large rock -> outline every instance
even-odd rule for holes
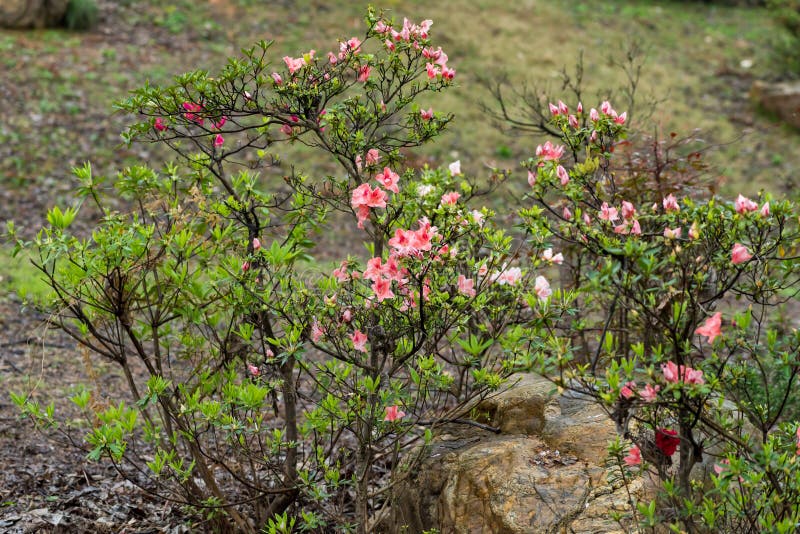
[[[537,375],[526,375],[509,389],[480,404],[476,410],[490,423],[501,429],[500,435],[470,427],[452,425],[441,432],[422,453],[424,457],[394,493],[391,516],[382,529],[393,533],[414,533],[435,528],[444,533],[487,533],[504,534],[576,532],[583,533],[621,532],[620,527],[611,517],[610,511],[624,512],[629,507],[627,490],[619,485],[609,485],[604,463],[607,442],[615,435],[614,426],[600,410],[580,399],[556,396],[552,384]],[[643,482],[636,479],[629,487],[637,497],[643,495]]]
[[[52,27],[60,24],[63,20],[70,0],[0,0],[0,27],[19,29]]]
[[[772,84],[760,81],[756,81],[751,88],[751,98],[763,109],[776,115],[782,120],[796,128],[800,128],[800,82],[786,83],[774,83]]]

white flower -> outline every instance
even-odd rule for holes
[[[417,187],[417,195],[422,197],[427,195],[434,191],[434,186],[425,184],[422,184]]]
[[[450,164],[449,166],[449,170],[452,176],[462,175],[461,174],[460,160],[456,160],[456,161]]]

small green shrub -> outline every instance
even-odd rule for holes
[[[65,23],[67,28],[71,30],[87,30],[93,28],[97,23],[99,16],[99,11],[95,0],[70,0],[65,17]]]

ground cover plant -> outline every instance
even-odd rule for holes
[[[122,370],[135,404],[102,404],[90,388],[75,391],[73,401],[96,426],[87,439],[93,456],[111,458],[125,474],[150,473],[149,490],[192,507],[213,528],[348,528],[370,529],[388,508],[391,485],[404,474],[395,467],[439,422],[460,419],[467,402],[492,390],[512,370],[534,367],[607,405],[626,440],[616,449],[621,465],[649,465],[667,484],[663,498],[630,514],[644,524],[674,521],[689,529],[760,528],[759,522],[789,526],[797,510],[776,503],[792,501],[794,368],[789,321],[768,312],[792,296],[793,206],[784,203],[706,201],[698,190],[685,200],[675,186],[697,161],[648,162],[624,138],[628,116],[596,101],[596,111],[553,106],[550,131],[565,138],[540,148],[528,165],[532,174],[516,183],[533,189],[522,218],[532,239],[522,248],[495,225],[491,212],[468,205],[490,190],[463,176],[460,166],[403,172],[406,152],[438,136],[451,122],[436,101],[456,75],[441,49],[427,47],[427,24],[392,25],[399,39],[371,19],[367,36],[334,45],[332,55],[294,53],[281,60],[262,44],[214,78],[196,71],[165,88],[146,87],[120,107],[144,118],[127,136],[170,146],[180,158],[162,170],[134,164],[115,178],[114,189],[137,209],[118,212],[106,179],[87,165],[78,169],[85,210],[93,204],[105,217],[90,239],[74,231],[76,212],[64,206],[50,211],[38,262],[65,307],[55,319],[72,335]],[[702,322],[717,306],[734,314],[736,293],[755,301],[754,319],[739,314],[730,353],[699,358],[704,345],[679,346],[693,330],[715,334],[722,324]],[[310,261],[315,245],[337,213],[350,218],[352,255],[324,269]],[[331,174],[324,177],[291,163],[277,172],[273,151],[294,142],[323,154]],[[719,456],[720,477],[706,479],[731,501],[700,501],[702,478],[691,477],[699,451]],[[15,400],[42,425],[56,424],[52,413],[21,395]],[[743,491],[729,490],[745,467],[721,462],[726,455],[749,462]],[[653,140],[656,161],[680,143]],[[273,173],[286,185],[266,188],[258,176]],[[547,282],[560,262],[564,291]],[[776,442],[768,456],[753,436]],[[741,279],[768,284],[763,291],[739,283]],[[707,410],[732,399],[737,409]],[[731,387],[714,389],[710,376]],[[79,443],[80,434],[61,425]],[[776,386],[762,392],[758,381]]]

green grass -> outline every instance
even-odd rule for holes
[[[42,279],[40,273],[30,263],[29,257],[24,253],[12,258],[12,250],[8,247],[0,247],[0,296],[14,294],[22,300],[36,304],[45,302],[52,295],[51,290]]]

